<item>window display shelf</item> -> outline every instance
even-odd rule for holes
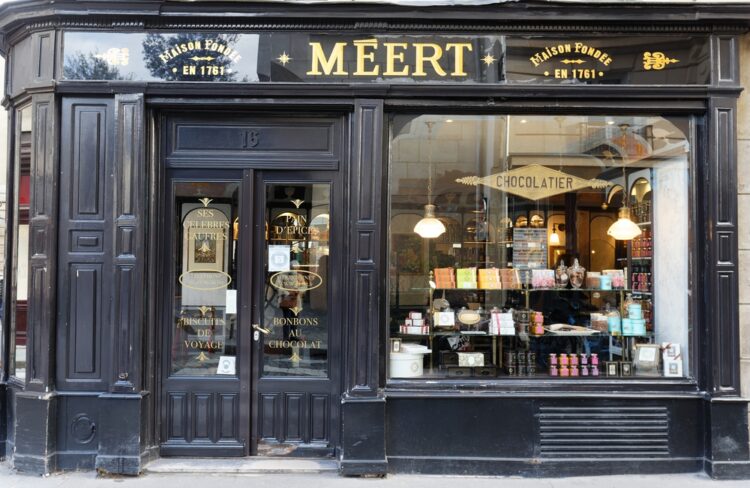
[[[434,288],[433,291],[465,291],[469,292],[480,291],[493,291],[500,292],[504,291],[511,292],[531,293],[538,292],[609,292],[607,293],[621,292],[630,293],[636,291],[629,289],[624,289],[620,288],[614,289],[588,288]],[[413,291],[427,290],[427,288],[412,288]]]

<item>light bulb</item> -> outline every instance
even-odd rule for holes
[[[414,226],[414,232],[421,236],[423,238],[436,238],[446,232],[446,229],[444,225],[440,220],[436,218],[434,213],[436,205],[428,204],[425,207],[425,216]]]
[[[560,245],[560,240],[558,232],[556,227],[553,228],[553,233],[550,235],[549,240],[549,245],[553,246],[557,246]]]

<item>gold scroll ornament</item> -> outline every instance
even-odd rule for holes
[[[667,65],[680,62],[676,59],[667,57],[664,53],[660,52],[643,52],[643,68],[646,70],[660,70],[664,69]]]
[[[584,179],[537,164],[527,166],[483,177],[473,176],[456,179],[458,183],[475,186],[480,184],[532,200],[536,200],[584,188],[604,189],[612,184],[608,181],[597,179]]]

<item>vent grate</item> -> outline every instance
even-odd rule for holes
[[[597,407],[551,407],[541,406],[538,415],[540,443],[540,456],[544,458],[636,458],[669,456],[669,420],[667,407],[638,407],[609,406]]]

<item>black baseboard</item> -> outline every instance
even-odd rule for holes
[[[350,461],[342,460],[340,463],[339,471],[342,476],[363,477],[378,477],[387,475],[388,471],[388,464],[386,460],[381,461],[375,460],[362,460]]]
[[[735,462],[729,461],[715,461],[705,460],[705,472],[714,479],[723,480],[750,479],[750,461],[739,461]]]
[[[12,466],[18,473],[37,475],[44,475],[52,473],[56,470],[57,455],[41,456],[15,453],[12,458]]]
[[[515,476],[545,478],[579,476],[596,476],[637,474],[659,474],[701,472],[704,468],[704,460],[699,458],[659,459],[572,459],[468,458],[406,457],[388,457],[388,473],[445,475]]]
[[[69,471],[92,470],[95,468],[96,452],[58,452],[56,456],[56,468],[60,471]]]

